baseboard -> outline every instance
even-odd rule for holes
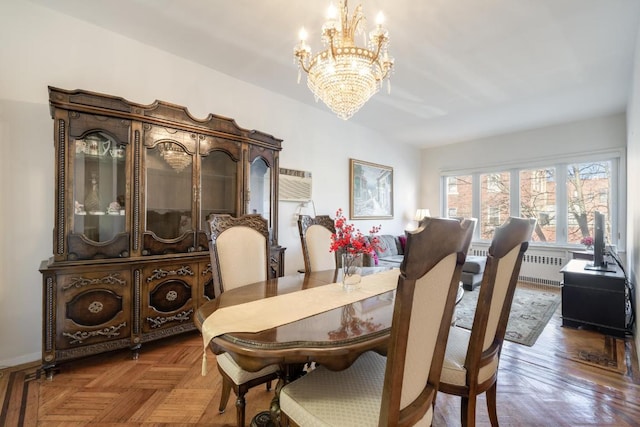
[[[15,358],[0,360],[0,369],[5,369],[11,367],[15,367],[19,365],[25,365],[30,364],[41,361],[41,353],[31,353],[29,354],[20,356]]]

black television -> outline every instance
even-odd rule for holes
[[[609,266],[605,258],[606,249],[605,248],[605,218],[603,214],[595,210],[594,215],[594,239],[593,250],[594,254],[593,263],[587,263],[584,269],[598,271],[610,271],[615,272],[614,266]]]

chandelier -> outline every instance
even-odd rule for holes
[[[316,102],[319,98],[335,113],[342,119],[347,120],[366,103],[369,98],[377,93],[384,79],[389,77],[394,61],[388,54],[387,50],[389,38],[388,32],[382,25],[384,18],[381,12],[378,15],[375,28],[370,33],[366,47],[358,47],[355,42],[355,36],[363,33],[360,25],[364,18],[361,5],[357,6],[352,17],[348,19],[347,0],[341,0],[338,12],[333,5],[330,6],[327,20],[322,27],[322,40],[326,49],[312,56],[311,49],[306,43],[307,34],[303,27],[300,32],[300,40],[293,50],[298,62],[298,84],[302,69],[308,74],[307,81],[308,86],[315,96]]]
[[[160,154],[169,165],[178,173],[179,173],[191,164],[192,160],[191,156],[186,152],[178,145],[170,142],[163,142],[158,145],[159,150]]]

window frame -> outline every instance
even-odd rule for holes
[[[472,175],[472,203],[471,210],[474,218],[480,218],[481,207],[480,194],[480,175],[509,171],[510,175],[510,211],[516,216],[520,215],[520,171],[537,168],[555,168],[556,176],[556,242],[550,242],[531,241],[531,245],[543,247],[576,249],[583,245],[568,243],[567,202],[566,184],[567,180],[567,166],[570,164],[611,161],[610,190],[610,207],[609,220],[611,224],[611,244],[617,247],[618,251],[624,251],[626,246],[625,234],[626,230],[626,154],[624,149],[615,149],[596,151],[588,154],[581,153],[552,157],[543,157],[526,161],[503,164],[486,165],[471,169],[444,169],[440,171],[440,197],[441,215],[446,217],[448,212],[447,199],[447,178],[462,175]],[[486,239],[481,239],[478,227],[474,231],[474,241],[482,243],[490,242]]]

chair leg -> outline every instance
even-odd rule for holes
[[[268,381],[267,383],[266,381],[266,390],[269,391],[271,390],[272,385],[272,381]]]
[[[476,399],[476,395],[471,395],[468,397],[462,397],[461,404],[461,421],[462,427],[475,427],[475,419]]]
[[[492,427],[498,427],[499,425],[497,415],[497,407],[496,403],[497,391],[497,382],[494,382],[492,386],[486,391],[487,406],[489,417]]]
[[[239,393],[236,400],[237,416],[237,427],[244,427],[245,423],[245,399],[244,394],[246,393]]]
[[[225,378],[223,378],[222,383],[222,389],[220,402],[219,407],[219,413],[224,413],[227,404],[230,396],[231,389],[232,387],[230,382]]]

